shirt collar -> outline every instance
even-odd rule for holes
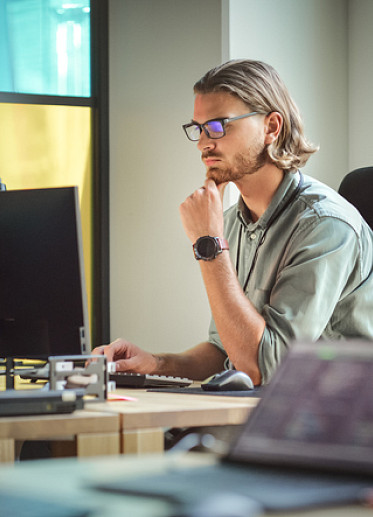
[[[242,196],[240,196],[237,206],[237,216],[242,222],[246,226],[252,230],[258,226],[264,229],[266,228],[273,215],[284,206],[292,195],[294,191],[298,186],[300,179],[300,174],[298,170],[294,173],[285,173],[284,177],[276,192],[270,204],[262,216],[255,223],[252,221],[250,211],[244,202]]]

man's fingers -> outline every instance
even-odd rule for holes
[[[217,185],[212,179],[206,179],[203,187],[201,188],[217,188],[219,192],[221,201],[223,204],[224,191],[229,182],[227,182],[221,183]]]
[[[221,201],[223,204],[223,200],[225,189],[228,184],[228,182],[224,182],[226,183],[222,183],[217,186],[218,189],[220,194]]]
[[[216,185],[215,181],[209,178],[207,178],[204,183],[204,186],[201,188],[203,189],[211,187],[214,188]]]

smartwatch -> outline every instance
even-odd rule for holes
[[[229,250],[229,246],[227,240],[222,238],[217,237],[205,236],[201,236],[193,245],[193,249],[196,260],[201,260],[210,261],[214,259],[224,250]]]

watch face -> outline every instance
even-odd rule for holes
[[[204,258],[214,258],[216,253],[217,247],[215,240],[211,237],[204,237],[199,240],[197,248],[198,249],[198,253]]]

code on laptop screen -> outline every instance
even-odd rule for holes
[[[250,418],[230,454],[233,459],[256,457],[271,458],[276,457],[308,463],[332,460],[371,463],[373,467],[373,344],[359,343],[356,347],[340,344],[334,346],[315,345],[295,347],[289,354],[272,381],[259,405]]]

